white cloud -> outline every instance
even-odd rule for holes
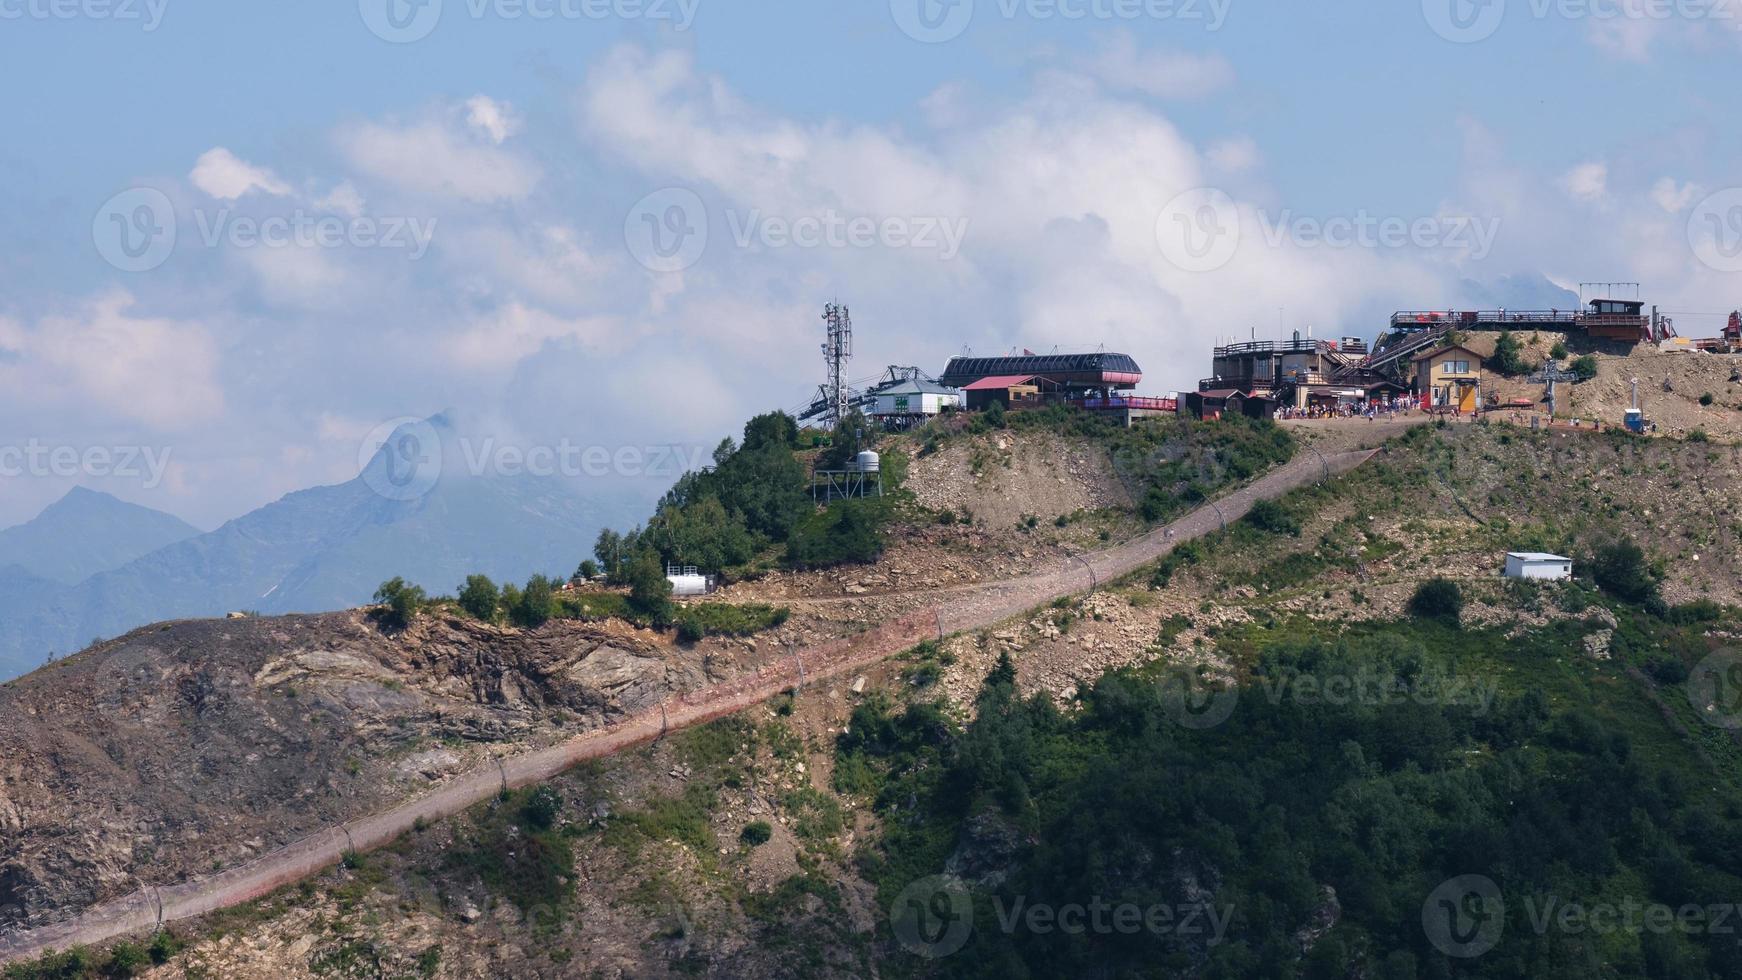
[[[518,127],[518,121],[512,114],[510,107],[482,95],[476,95],[466,102],[468,124],[486,135],[495,145],[501,145]]]
[[[213,419],[224,411],[225,397],[217,377],[219,362],[218,350],[209,332],[202,325],[133,314],[134,297],[122,289],[95,297],[67,313],[45,316],[29,328],[18,321],[0,319],[0,384],[0,391],[19,404],[64,406],[75,415],[95,406],[103,423],[138,423],[157,430],[173,430]]]
[[[348,181],[338,183],[326,196],[315,199],[314,204],[319,209],[350,217],[357,217],[362,215],[366,207],[366,202],[355,186]]]
[[[1696,199],[1701,190],[1695,183],[1678,184],[1674,178],[1666,177],[1654,183],[1650,193],[1651,198],[1664,212],[1677,213],[1687,208]]]
[[[291,188],[270,171],[242,161],[224,147],[216,147],[203,154],[197,161],[189,176],[192,183],[209,196],[224,200],[234,200],[254,190],[273,196],[287,196]]]
[[[443,342],[444,351],[453,364],[467,371],[508,371],[521,361],[537,353],[549,342],[568,340],[586,347],[598,345],[612,339],[622,339],[621,324],[609,317],[566,318],[516,302],[478,320]]]
[[[1249,137],[1237,137],[1210,143],[1205,152],[1206,158],[1213,167],[1220,171],[1231,174],[1245,173],[1257,167],[1262,162],[1262,154],[1255,140]]]
[[[1601,162],[1587,162],[1576,167],[1562,176],[1559,182],[1563,189],[1576,200],[1588,203],[1602,201],[1607,196],[1608,166]]]
[[[522,200],[532,193],[540,178],[539,169],[531,162],[498,146],[489,132],[469,123],[462,127],[447,114],[406,124],[368,122],[344,126],[337,134],[338,147],[352,167],[392,187],[414,193],[484,203]]]
[[[1232,85],[1235,79],[1234,69],[1227,59],[1217,53],[1200,54],[1179,49],[1141,48],[1131,32],[1121,31],[1111,35],[1094,56],[1081,64],[1085,70],[1116,91],[1134,91],[1159,98],[1193,99],[1203,97]]]

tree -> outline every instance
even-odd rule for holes
[[[383,583],[374,593],[374,603],[386,607],[381,614],[382,623],[393,629],[403,629],[409,626],[416,614],[427,601],[426,593],[421,587],[409,584],[400,576]]]
[[[586,559],[581,562],[575,574],[571,581],[578,584],[596,579],[599,575],[601,570],[597,562],[591,559]]]
[[[875,450],[878,442],[878,433],[872,422],[856,408],[840,422],[833,435],[833,444],[823,455],[819,461],[819,469],[843,469],[862,451]]]
[[[624,552],[622,535],[609,528],[603,528],[597,537],[594,549],[594,555],[609,578],[615,580],[619,576]]]
[[[717,498],[709,496],[681,508],[669,508],[657,514],[644,539],[651,539],[665,562],[673,564],[693,565],[714,571],[747,563],[756,553],[756,542],[741,520],[734,520]]]
[[[543,575],[534,575],[528,582],[524,590],[519,593],[517,600],[508,610],[511,621],[524,628],[538,628],[554,617],[556,611],[555,586],[551,579]]]
[[[1246,516],[1247,522],[1257,529],[1270,533],[1297,536],[1301,533],[1301,526],[1298,520],[1282,505],[1272,500],[1262,499],[1254,503]]]
[[[1006,417],[1007,413],[1003,402],[994,400],[987,406],[984,415],[987,425],[993,428],[1001,429],[1006,427],[1007,421]]]
[[[528,822],[538,829],[548,830],[553,827],[562,810],[563,798],[555,788],[547,784],[538,786],[530,795],[522,811]]]
[[[626,574],[630,587],[629,603],[632,610],[647,618],[657,626],[669,625],[673,615],[672,586],[659,562],[657,555],[650,551],[643,551],[636,556],[626,569]]]
[[[1642,549],[1629,537],[1600,546],[1595,552],[1591,564],[1593,578],[1602,590],[1626,602],[1643,603],[1657,596],[1658,586]]]
[[[1598,373],[1598,364],[1596,358],[1592,355],[1584,355],[1571,362],[1569,367],[1579,382],[1588,381],[1596,377]]]
[[[478,619],[491,623],[497,618],[500,600],[500,591],[494,582],[485,575],[472,575],[467,577],[464,585],[459,592],[458,603],[463,610]]]
[[[1568,355],[1568,350],[1564,342],[1557,340],[1551,349],[1550,356],[1557,361],[1565,359]]]
[[[1489,366],[1497,372],[1508,375],[1517,375],[1525,373],[1529,369],[1521,357],[1522,346],[1511,332],[1503,330],[1497,337],[1494,354],[1489,361]]]
[[[743,450],[752,452],[768,446],[773,446],[789,451],[797,447],[799,434],[798,423],[786,412],[774,412],[755,417],[745,424],[743,439]]]
[[[1455,624],[1459,621],[1463,605],[1463,599],[1460,587],[1455,583],[1442,577],[1435,577],[1421,584],[1408,604],[1411,614],[1419,618],[1439,620]]]

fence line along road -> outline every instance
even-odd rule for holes
[[[787,690],[861,668],[925,642],[958,632],[990,626],[1061,597],[1089,592],[1164,556],[1180,543],[1211,533],[1244,516],[1257,500],[1278,498],[1291,490],[1349,471],[1372,457],[1377,449],[1330,455],[1300,456],[1239,491],[1202,506],[1175,522],[1114,547],[1075,558],[1053,571],[992,583],[951,594],[947,604],[924,608],[861,633],[805,648],[747,675],[676,696],[653,708],[550,747],[504,756],[394,808],[352,821],[277,849],[235,868],[176,885],[142,887],[137,893],[92,907],[65,922],[0,935],[0,965],[35,959],[53,950],[94,944],[247,903],[334,866],[349,852],[380,848],[421,823],[453,816],[504,791],[545,781],[584,761],[601,758],[656,740],[669,733],[733,714]]]

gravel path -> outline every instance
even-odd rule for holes
[[[263,855],[247,864],[198,880],[162,888],[146,885],[129,897],[95,906],[71,921],[0,935],[0,965],[36,959],[50,950],[94,944],[255,900],[334,866],[348,852],[381,848],[420,823],[453,816],[503,791],[542,782],[583,761],[605,757],[656,740],[673,731],[727,716],[789,689],[857,670],[932,638],[993,625],[1064,596],[1088,592],[1160,558],[1180,543],[1216,531],[1243,516],[1258,499],[1276,499],[1289,491],[1353,469],[1376,454],[1377,449],[1326,453],[1309,445],[1294,460],[1238,492],[1204,505],[1176,522],[1109,549],[1082,556],[1052,570],[1020,578],[930,593],[929,605],[863,633],[796,651],[787,659],[746,676],[686,694],[627,719],[548,748],[509,755],[390,810],[353,821]]]

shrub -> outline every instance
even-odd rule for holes
[[[529,824],[541,830],[547,830],[554,826],[563,806],[563,800],[560,794],[553,786],[541,785],[530,794],[523,808],[522,812]]]
[[[1259,530],[1270,533],[1298,536],[1301,530],[1300,522],[1284,507],[1275,501],[1266,499],[1256,502],[1246,516],[1245,520]]]
[[[582,561],[578,567],[574,580],[578,584],[596,579],[601,573],[600,566],[592,559],[587,559]]]
[[[146,951],[134,943],[124,942],[114,947],[111,952],[107,973],[112,977],[129,978],[137,975],[146,967],[148,958]]]
[[[1521,356],[1522,346],[1510,331],[1502,331],[1497,338],[1494,355],[1489,359],[1489,366],[1497,372],[1508,375],[1517,375],[1525,373],[1528,369]]]
[[[868,563],[876,560],[883,552],[883,527],[889,516],[885,500],[852,500],[839,503],[807,520],[797,527],[788,543],[786,560],[789,565],[802,569],[826,567],[849,563]]]
[[[379,615],[383,624],[393,629],[404,629],[410,625],[416,614],[427,601],[426,592],[420,587],[406,583],[403,578],[396,577],[383,583],[374,593],[374,603],[386,607]]]
[[[510,619],[515,625],[525,628],[536,628],[548,622],[556,614],[555,585],[547,576],[535,575],[528,582],[524,590],[520,591],[508,611]]]
[[[1591,561],[1592,577],[1603,591],[1623,601],[1642,604],[1657,596],[1657,584],[1642,549],[1632,539],[1628,538],[1599,546]]]
[[[466,580],[458,595],[458,603],[462,610],[478,619],[488,622],[494,621],[497,617],[501,595],[500,591],[493,581],[484,575],[470,575]]]
[[[679,638],[685,642],[695,642],[707,636],[749,636],[784,624],[790,616],[790,608],[757,604],[703,603],[686,607],[677,613]]]
[[[759,846],[768,842],[772,837],[772,825],[766,821],[755,821],[745,826],[740,835],[743,842],[753,847]]]
[[[993,401],[988,405],[983,416],[987,425],[993,428],[1001,429],[1007,427],[1007,412],[1004,404],[999,401]]]
[[[1700,405],[1709,407],[1714,404],[1715,398],[1713,394],[1709,392],[1701,394],[1699,401]]]
[[[1584,355],[1571,362],[1569,367],[1579,382],[1588,381],[1596,377],[1598,373],[1598,364],[1596,358],[1592,355]]]
[[[1411,614],[1419,618],[1456,623],[1460,618],[1463,605],[1463,597],[1460,587],[1455,583],[1442,577],[1435,577],[1421,584],[1410,600],[1409,607]]]
[[[630,588],[629,604],[632,611],[646,618],[657,626],[665,626],[671,622],[673,613],[672,586],[660,565],[657,557],[651,552],[644,552],[630,563],[627,572]]]
[[[1556,341],[1550,352],[1550,356],[1556,360],[1564,360],[1568,355],[1568,350],[1564,342],[1560,341]]]

